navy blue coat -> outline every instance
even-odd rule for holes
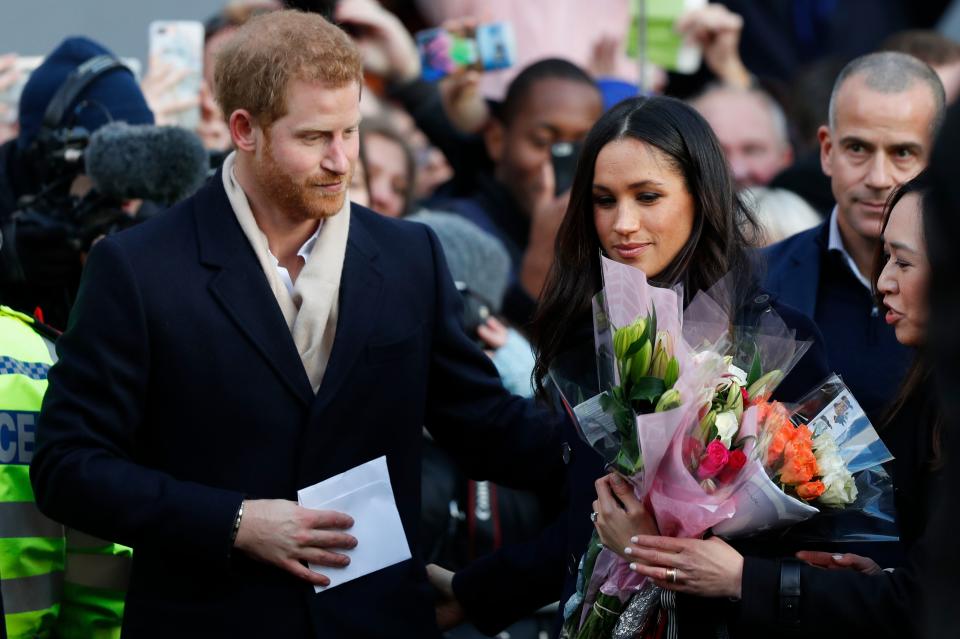
[[[464,334],[459,324],[460,302],[436,237],[423,225],[388,219],[354,204],[341,284],[337,333],[323,384],[314,395],[282,314],[253,251],[234,217],[219,175],[196,194],[149,223],[100,241],[91,253],[69,327],[58,344],[60,360],[53,368],[38,427],[38,444],[31,474],[40,510],[67,525],[135,548],[124,625],[124,637],[437,637],[432,597],[418,549],[422,425],[474,477],[532,489],[562,482],[560,442],[557,425],[530,403],[505,392],[491,363]],[[321,593],[281,570],[228,551],[233,519],[242,499],[277,498],[295,500],[297,490],[384,454],[412,559]]]

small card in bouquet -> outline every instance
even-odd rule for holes
[[[891,461],[893,457],[854,396],[838,375],[834,374],[801,400],[793,415],[794,424],[807,424],[815,437],[828,431],[836,442],[844,462],[851,474]]]

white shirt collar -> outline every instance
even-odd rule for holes
[[[305,264],[306,263],[315,245],[325,220],[321,219],[316,230],[304,243],[300,248],[296,254],[304,260]],[[269,252],[281,280],[292,297],[294,294],[294,283],[287,268],[281,265],[276,257],[272,252]]]
[[[829,223],[829,227],[828,250],[839,252],[844,258],[849,268],[858,280],[867,290],[872,292],[872,285],[869,279],[861,273],[854,259],[844,247],[842,236],[840,232],[838,220],[838,210],[835,205],[831,213]]]
[[[324,220],[321,218],[316,230],[304,243],[299,250],[297,254],[305,260],[309,257],[317,240],[321,230],[323,227]]]

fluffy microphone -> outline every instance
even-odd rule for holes
[[[170,205],[192,194],[206,179],[209,169],[209,157],[198,136],[189,130],[172,126],[132,125],[113,121],[94,132],[84,153],[85,172],[101,194],[119,199],[144,199]]]

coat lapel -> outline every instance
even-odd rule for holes
[[[321,410],[336,394],[350,369],[363,356],[363,350],[377,317],[374,302],[379,299],[384,279],[378,265],[379,249],[363,224],[364,215],[368,213],[355,205],[351,212],[350,228],[341,281],[336,334],[328,366],[317,394],[316,410]]]
[[[219,171],[195,197],[194,211],[198,232],[201,262],[217,270],[209,282],[210,293],[279,378],[301,402],[308,406],[314,398],[311,386],[286,322],[257,259],[232,211],[222,184],[222,176]]]
[[[778,292],[780,300],[802,312],[810,318],[814,318],[822,256],[825,251],[826,241],[822,236],[825,227],[821,226],[798,243],[790,257],[789,262],[781,273]]]

